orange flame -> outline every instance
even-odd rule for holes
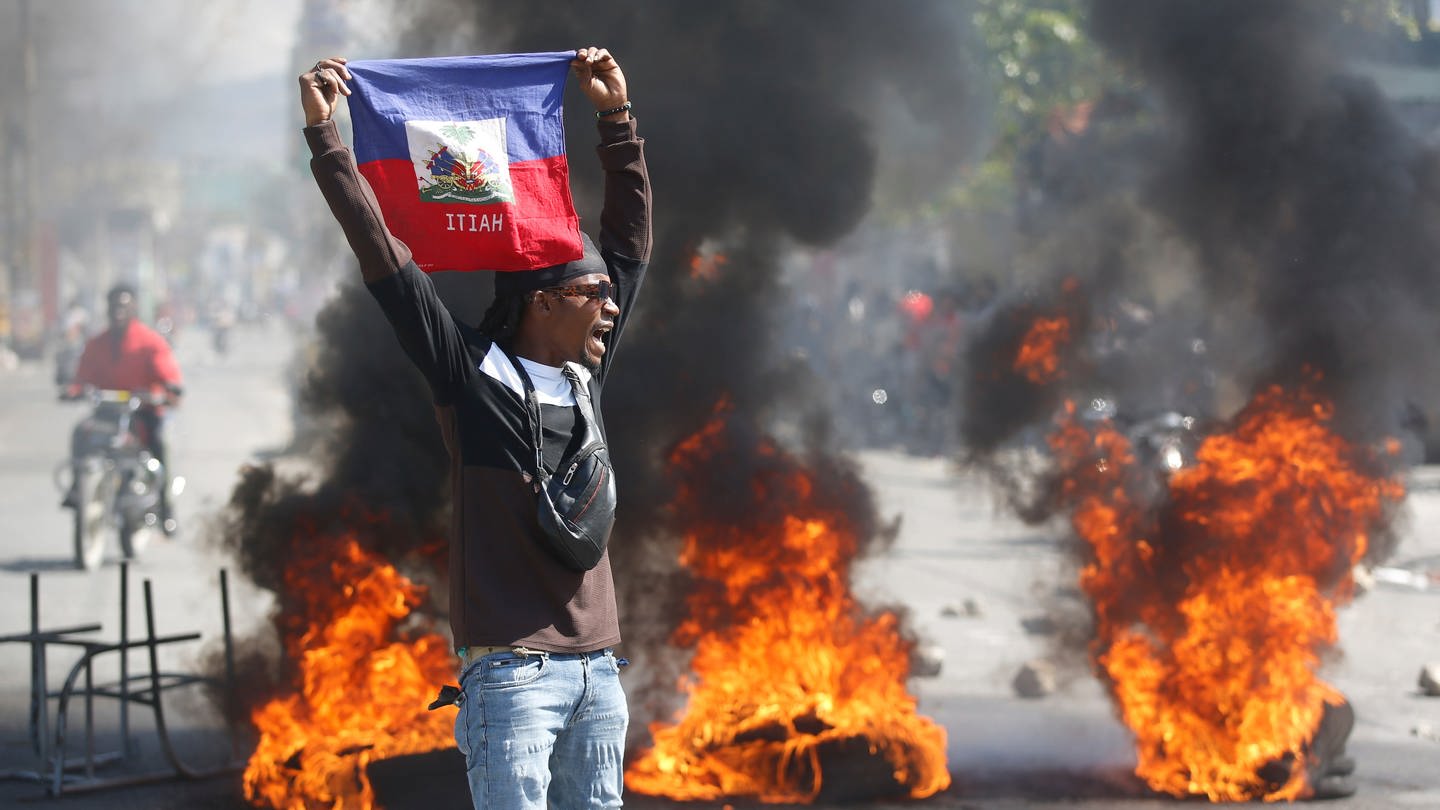
[[[1325,706],[1345,699],[1316,675],[1321,653],[1337,641],[1335,608],[1353,596],[1352,566],[1362,558],[1387,505],[1404,497],[1397,480],[1366,474],[1357,463],[1357,451],[1328,427],[1332,409],[1315,395],[1272,387],[1255,398],[1226,433],[1210,436],[1197,451],[1197,463],[1169,478],[1169,504],[1160,518],[1146,517],[1126,493],[1135,462],[1126,438],[1107,425],[1093,430],[1067,418],[1050,439],[1066,473],[1063,490],[1072,508],[1072,527],[1088,545],[1092,557],[1081,573],[1081,586],[1093,603],[1097,634],[1091,651],[1137,741],[1137,774],[1155,790],[1177,796],[1200,795],[1216,801],[1303,799],[1312,792],[1304,765]],[[1283,785],[1268,781],[1258,771],[1272,763],[1292,763]]]
[[[424,598],[424,588],[414,584],[350,537],[333,546],[334,558],[299,563],[286,570],[286,586],[305,600],[305,626],[295,626],[284,641],[288,660],[299,662],[299,692],[271,700],[251,714],[261,738],[243,776],[245,798],[253,804],[288,810],[335,808],[370,810],[375,800],[364,767],[372,760],[440,749],[453,744],[453,713],[423,710],[436,684],[453,680],[456,664],[443,637],[432,633],[409,637],[396,628]],[[312,547],[331,548],[317,541]]]
[[[1060,365],[1060,350],[1070,342],[1071,328],[1069,320],[1064,315],[1049,318],[1041,317],[1032,322],[1021,342],[1012,368],[1034,384],[1041,385],[1063,378],[1064,372]]]
[[[823,514],[812,499],[812,478],[778,448],[766,442],[759,454],[775,465],[752,481],[753,509],[739,509],[748,526],[697,521],[686,537],[681,562],[692,572],[697,584],[688,599],[689,616],[674,634],[675,644],[694,647],[693,674],[679,686],[688,696],[688,707],[674,725],[651,724],[654,745],[627,769],[626,787],[637,792],[685,800],[749,797],[768,802],[810,802],[820,794],[826,753],[857,744],[872,757],[883,757],[900,791],[918,799],[948,788],[944,729],[916,714],[916,700],[906,690],[910,648],[893,613],[865,614],[848,589],[850,564],[857,552],[858,538],[842,514]],[[707,462],[728,440],[723,416],[684,442],[670,458],[682,473],[676,512],[689,515],[701,514],[703,492],[698,484],[711,471]],[[775,503],[787,504],[787,514],[770,522],[753,520],[753,513]]]
[[[712,251],[698,251],[691,257],[690,266],[690,277],[697,280],[710,281],[716,280],[729,262],[728,255]]]

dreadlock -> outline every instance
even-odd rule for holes
[[[497,343],[505,345],[511,342],[518,330],[525,306],[525,293],[510,293],[496,296],[480,321],[478,330]]]

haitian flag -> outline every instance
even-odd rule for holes
[[[548,53],[360,61],[346,64],[353,77],[349,102],[357,167],[373,188],[391,232],[410,247],[420,270],[526,270],[564,263],[582,257],[578,220],[569,189],[562,106],[563,87],[574,51]]]

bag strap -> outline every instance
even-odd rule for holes
[[[589,432],[591,426],[595,425],[596,421],[591,398],[587,387],[583,384],[573,363],[567,363],[562,367],[562,372],[570,382],[579,412],[584,424],[585,431]]]
[[[530,430],[535,453],[535,478],[542,486],[548,481],[549,475],[545,471],[543,455],[543,437],[541,415],[537,392],[530,376],[517,356],[495,343],[510,360],[520,377],[524,385],[527,422]],[[562,368],[562,372],[570,383],[580,414],[584,429],[588,431],[589,425],[594,424],[594,416],[588,393],[580,382],[578,374],[568,362]]]
[[[541,418],[537,393],[530,376],[516,356],[501,346],[502,352],[509,358],[520,377],[524,387],[524,395],[527,425],[528,425],[535,454],[535,474],[537,482],[543,485],[548,477],[543,464],[543,439]]]

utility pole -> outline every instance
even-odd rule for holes
[[[14,100],[18,113],[13,111],[3,124],[5,128],[6,234],[9,249],[7,259],[8,271],[0,304],[5,309],[0,314],[0,340],[7,344],[14,343],[15,303],[18,292],[29,286],[26,281],[33,267],[34,186],[33,181],[33,157],[36,74],[36,59],[31,22],[31,0],[18,0],[16,10],[21,79],[20,97]]]
[[[18,253],[17,242],[19,231],[18,185],[15,180],[20,126],[17,113],[21,108],[20,100],[14,96],[14,87],[0,87],[0,180],[1,185],[0,211],[3,215],[3,237],[0,241],[0,291],[0,353],[8,348],[10,340],[9,299]],[[7,29],[17,37],[12,43],[8,32],[0,52],[7,72],[18,72],[19,64],[13,61],[20,52],[19,25],[15,23]],[[10,21],[18,22],[19,6],[6,11]]]
[[[19,283],[14,286],[15,292],[32,287],[34,280],[35,185],[34,180],[36,125],[37,62],[31,13],[31,0],[20,0],[24,95],[23,120],[19,167],[19,178],[22,203],[20,245],[21,260],[15,270]]]

